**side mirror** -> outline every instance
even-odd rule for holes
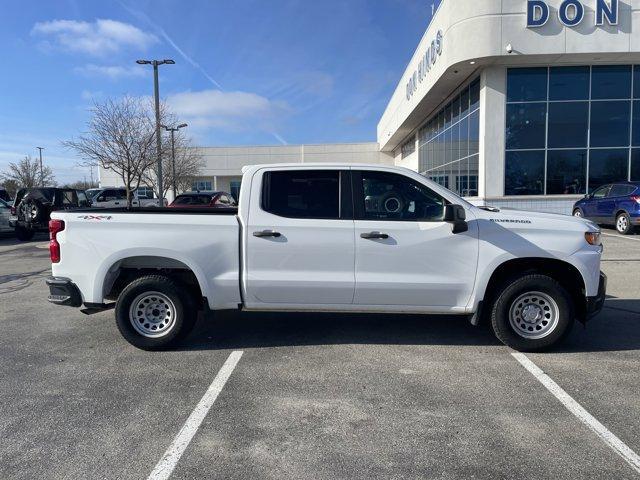
[[[96,198],[96,201],[98,202],[102,202],[106,199],[105,198],[104,196],[100,196]]]
[[[466,215],[465,211],[463,207],[459,205],[445,205],[444,210],[444,221],[453,225],[452,232],[454,234],[462,233],[468,231],[468,225],[466,221]]]

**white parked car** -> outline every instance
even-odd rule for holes
[[[166,348],[191,329],[199,309],[269,311],[371,312],[466,315],[474,325],[486,318],[499,340],[519,350],[539,350],[552,346],[566,335],[576,319],[583,322],[603,308],[607,278],[600,271],[600,231],[596,225],[581,218],[523,211],[477,208],[443,187],[410,170],[398,167],[337,164],[258,165],[244,171],[238,208],[201,210],[172,208],[140,212],[109,208],[98,214],[94,211],[53,212],[51,224],[52,277],[48,279],[51,303],[84,307],[88,314],[115,306],[116,322],[125,339],[142,349]]]
[[[92,197],[92,208],[104,208],[127,207],[127,200],[126,189],[122,188],[115,188],[111,187],[102,189],[94,193]],[[158,199],[154,197],[153,192],[149,189],[138,189],[133,192],[132,206],[137,207],[158,207]]]

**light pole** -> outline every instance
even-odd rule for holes
[[[37,147],[35,148],[39,149],[39,154],[40,174],[40,184],[43,188],[44,186],[43,165],[42,156],[42,150],[45,148],[43,147]]]
[[[163,128],[171,133],[172,162],[172,167],[173,193],[174,201],[177,196],[176,178],[175,165],[175,140],[174,135],[179,129],[189,126],[185,123],[173,127],[163,126]]]
[[[157,166],[158,186],[160,199],[159,200],[159,205],[160,207],[164,206],[163,190],[162,167],[161,141],[160,130],[160,118],[159,95],[158,68],[159,65],[168,64],[175,64],[175,61],[170,59],[165,59],[163,60],[137,60],[136,63],[142,65],[146,65],[148,64],[153,65],[154,71],[154,93],[155,105],[156,127],[157,162]]]

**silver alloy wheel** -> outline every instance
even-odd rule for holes
[[[621,233],[625,232],[627,230],[628,226],[628,220],[626,216],[624,215],[619,215],[616,224],[617,230]]]
[[[163,293],[153,291],[143,293],[137,296],[131,304],[129,312],[129,318],[132,325],[137,332],[143,336],[150,338],[156,338],[164,336],[174,327],[176,320],[176,308],[172,300]]]
[[[578,217],[582,217],[582,213],[581,210],[575,210],[573,214],[573,216]]]
[[[559,309],[554,299],[547,294],[537,291],[523,293],[512,302],[509,312],[509,318],[510,324],[514,331],[520,336],[527,339],[538,339],[546,337],[554,331],[558,324],[559,320]]]

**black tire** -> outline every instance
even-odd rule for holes
[[[582,210],[579,208],[577,208],[573,210],[572,215],[575,217],[584,218],[584,214]]]
[[[29,199],[21,203],[20,209],[22,214],[23,220],[28,223],[42,223],[46,214],[44,206],[39,200],[35,199]]]
[[[15,229],[15,234],[18,240],[23,241],[28,241],[32,240],[35,234],[35,231],[21,226],[16,226]]]
[[[631,234],[634,228],[631,222],[630,216],[625,212],[621,212],[616,216],[616,220],[615,227],[618,233],[625,235]]]
[[[491,325],[495,335],[503,344],[520,351],[540,351],[548,349],[562,340],[570,331],[574,322],[574,309],[573,300],[565,288],[558,282],[552,278],[541,274],[529,274],[513,278],[503,284],[496,294],[496,298],[491,311]],[[525,320],[525,308],[531,308],[530,313],[538,316],[539,320],[529,319]],[[545,319],[547,307],[551,310],[550,320]],[[530,338],[537,335],[545,335],[540,338]],[[513,313],[513,325],[510,317]],[[540,326],[540,332],[535,331]],[[524,308],[518,310],[523,304]]]
[[[183,285],[166,276],[158,275],[147,275],[134,280],[125,287],[119,295],[116,303],[115,312],[116,323],[121,334],[128,342],[138,348],[146,350],[161,350],[169,347],[188,334],[194,326],[197,315],[196,304],[192,295]],[[137,312],[132,308],[133,304],[153,298],[155,291],[173,304],[165,310],[167,311],[174,310],[173,317],[167,316],[171,323],[171,327],[161,334],[154,337],[146,336],[137,329],[144,330],[151,334],[156,335],[148,330],[154,326],[152,320],[147,321],[141,310]],[[145,325],[134,327],[136,320]],[[152,312],[157,311],[151,304]],[[140,318],[136,318],[136,313],[140,314]],[[159,325],[164,324],[155,322]],[[142,297],[142,301],[138,300]],[[157,320],[161,322],[165,320]]]

